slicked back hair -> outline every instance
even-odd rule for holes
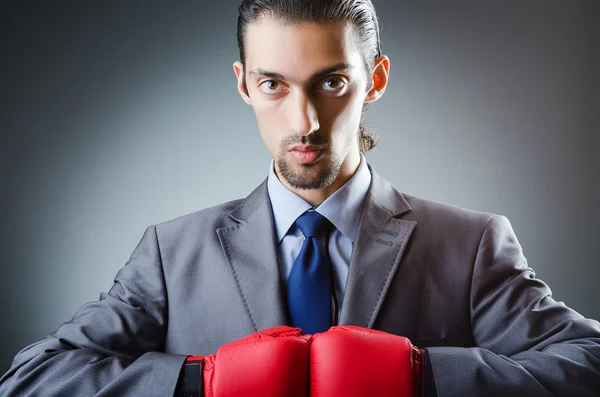
[[[246,63],[244,38],[249,24],[261,17],[272,17],[286,24],[339,22],[352,24],[360,41],[358,44],[363,58],[365,69],[370,76],[373,71],[375,61],[381,54],[378,22],[374,6],[370,0],[242,0],[239,10],[237,29],[237,40],[240,53],[240,59],[244,67],[244,90],[248,93],[245,80]],[[359,147],[361,152],[365,153],[376,146],[378,139],[376,135],[368,129],[362,119],[359,126]]]

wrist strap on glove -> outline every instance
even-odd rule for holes
[[[191,356],[186,359],[186,360],[181,373],[179,385],[179,391],[175,396],[182,397],[204,397],[204,385],[203,378],[204,362],[203,357]]]
[[[429,355],[426,349],[420,349],[413,345],[412,358],[415,364],[414,368],[415,374],[415,390],[420,390],[421,392],[420,397],[436,397],[438,396],[430,360]]]
[[[437,390],[434,377],[430,358],[428,353],[426,349],[422,349],[422,377],[423,397],[438,397]]]

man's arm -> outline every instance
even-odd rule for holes
[[[149,396],[172,396],[186,356],[161,353],[164,349],[167,313],[166,293],[159,247],[154,226],[148,228],[126,265],[117,274],[114,285],[107,294],[101,294],[99,301],[86,304],[79,309],[71,321],[62,325],[44,340],[28,346],[16,356],[10,369],[0,380],[0,394],[13,396],[42,395],[86,396],[91,395],[122,396],[142,395]]]
[[[548,286],[536,278],[533,271],[528,267],[520,246],[507,219],[503,217],[494,217],[489,222],[482,236],[475,264],[471,290],[471,326],[477,348],[442,347],[427,348],[431,362],[439,396],[597,396],[600,392],[600,323],[586,319],[563,304],[553,300]]]

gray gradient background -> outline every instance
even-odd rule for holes
[[[175,4],[135,1],[54,2],[24,1],[2,7],[0,23],[1,178],[0,372],[6,371],[15,352],[69,320],[78,307],[111,287],[113,277],[128,258],[147,226],[248,194],[266,175],[270,158],[258,134],[253,113],[237,95],[231,64],[238,57],[235,36],[238,1],[188,1]],[[391,82],[386,95],[367,112],[366,118],[381,137],[380,146],[367,157],[377,170],[401,191],[473,209],[508,215],[533,269],[553,288],[554,296],[588,317],[600,319],[598,248],[599,154],[598,1],[452,1],[375,1],[381,21],[384,51],[392,60]]]

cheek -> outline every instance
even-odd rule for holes
[[[263,101],[253,101],[253,108],[261,136],[267,148],[271,155],[275,155],[279,148],[279,143],[285,133],[283,113],[280,108],[270,103]]]
[[[329,104],[323,113],[325,116],[325,123],[332,134],[332,138],[347,141],[351,141],[358,130],[359,123],[362,115],[362,110],[363,100],[356,95],[351,96],[353,97],[348,97],[347,100],[342,100]]]
[[[254,112],[259,124],[267,126],[280,124],[283,120],[285,112],[283,104],[284,101],[267,99],[264,94],[258,93],[253,93],[252,100],[252,105]]]

